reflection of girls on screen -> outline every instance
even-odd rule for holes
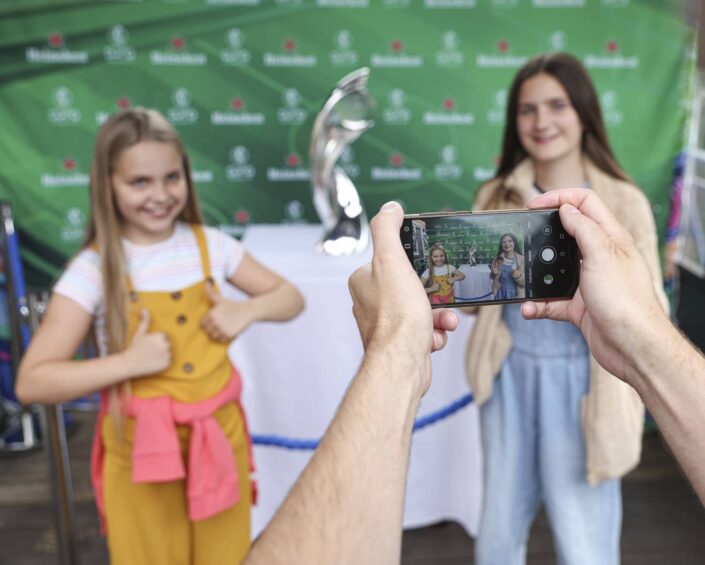
[[[492,262],[490,269],[490,276],[493,280],[492,290],[495,300],[523,298],[525,295],[524,258],[520,253],[519,243],[515,235],[510,232],[501,236],[498,254]]]
[[[453,287],[454,282],[463,280],[466,276],[449,263],[443,246],[439,244],[434,244],[429,251],[429,268],[424,271],[420,278],[425,288],[430,300],[431,304],[450,304],[455,303],[455,299]]]

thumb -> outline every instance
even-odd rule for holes
[[[583,259],[592,261],[609,246],[609,237],[605,232],[601,226],[592,219],[584,214],[577,208],[567,203],[562,205],[559,212],[562,224],[567,232],[576,239],[579,248]]]
[[[150,312],[146,309],[142,309],[140,313],[140,321],[136,330],[135,335],[148,333],[151,319]]]
[[[222,299],[222,297],[212,282],[207,282],[205,286],[207,296],[213,304],[219,303]]]

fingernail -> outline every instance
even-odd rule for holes
[[[572,205],[568,203],[567,202],[564,206],[570,214],[580,214],[580,212],[577,208]]]
[[[390,201],[386,203],[380,208],[380,210],[384,210],[399,206],[399,204],[395,201]]]
[[[440,335],[434,332],[433,337],[434,348],[439,348],[442,344],[442,339]]]

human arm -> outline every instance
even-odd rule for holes
[[[608,371],[633,386],[646,405],[703,503],[705,503],[705,462],[702,455],[705,451],[705,359],[678,331],[668,319],[655,292],[649,267],[630,234],[617,221],[613,214],[593,192],[580,189],[549,192],[531,201],[528,208],[560,207],[561,221],[567,232],[576,238],[582,257],[579,288],[572,300],[541,303],[525,302],[521,311],[527,319],[546,318],[571,321],[580,328],[596,360]]]
[[[213,339],[220,341],[229,341],[235,338],[255,321],[287,321],[298,315],[304,308],[304,299],[301,293],[288,281],[275,273],[252,257],[249,253],[245,252],[240,264],[234,274],[227,281],[248,295],[249,299],[236,301],[222,297],[212,286],[206,286],[213,306],[200,324]]]
[[[517,253],[515,257],[516,262],[515,267],[512,271],[511,276],[515,280],[517,285],[521,287],[525,286],[524,260],[523,256]]]
[[[59,294],[53,294],[44,317],[20,363],[16,385],[16,395],[24,404],[39,403],[52,404],[74,399],[132,378],[157,372],[168,367],[170,363],[170,350],[168,338],[161,332],[148,333],[149,315],[144,313],[138,329],[126,350],[103,357],[80,360],[73,359],[78,348],[89,332],[94,317],[71,299]]]
[[[398,237],[403,215],[401,206],[385,205],[371,223],[374,251],[372,262],[354,273],[349,282],[356,317],[365,350],[365,357],[318,449],[273,520],[255,543],[246,563],[251,565],[289,563],[324,564],[390,564],[399,562],[400,557],[403,504],[410,438],[418,403],[430,384],[430,353],[446,344],[445,331],[455,329],[458,320],[451,311],[431,309],[419,280],[409,263]]]
[[[454,267],[452,267],[451,270],[450,277],[450,281],[451,283],[461,281],[465,279],[465,274],[461,272],[461,271]]]

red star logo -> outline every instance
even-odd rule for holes
[[[73,171],[76,167],[76,163],[74,159],[69,157],[67,157],[63,159],[63,168],[68,171]]]
[[[250,216],[249,212],[246,210],[242,209],[237,211],[234,215],[234,218],[237,224],[244,224],[249,222]]]
[[[128,97],[122,97],[117,100],[117,104],[118,108],[124,110],[130,107],[131,103]]]
[[[502,53],[506,53],[509,49],[509,42],[504,39],[499,41],[497,45],[497,49]]]
[[[390,164],[395,167],[398,167],[402,165],[404,161],[403,156],[397,153],[395,153],[391,155],[390,160]]]
[[[59,48],[64,45],[64,41],[63,36],[59,33],[53,33],[49,35],[48,41],[49,45],[54,48]]]
[[[286,157],[286,162],[288,166],[293,168],[298,166],[299,164],[299,157],[295,154],[291,154]]]
[[[455,107],[455,101],[451,98],[445,98],[443,101],[443,107],[444,109],[449,111],[454,109]]]
[[[239,111],[243,109],[245,105],[244,99],[237,97],[234,98],[232,98],[231,103],[231,108],[234,110]]]
[[[284,43],[284,49],[287,51],[294,51],[296,48],[296,43],[293,39],[289,38],[287,38]]]
[[[394,52],[398,52],[402,51],[403,47],[402,41],[398,40],[393,40],[391,44],[391,48]]]
[[[616,40],[609,40],[606,46],[607,51],[611,53],[618,51],[618,44]]]
[[[172,38],[171,43],[172,48],[177,49],[175,50],[180,50],[184,48],[186,43],[184,39],[181,37],[176,37]]]

